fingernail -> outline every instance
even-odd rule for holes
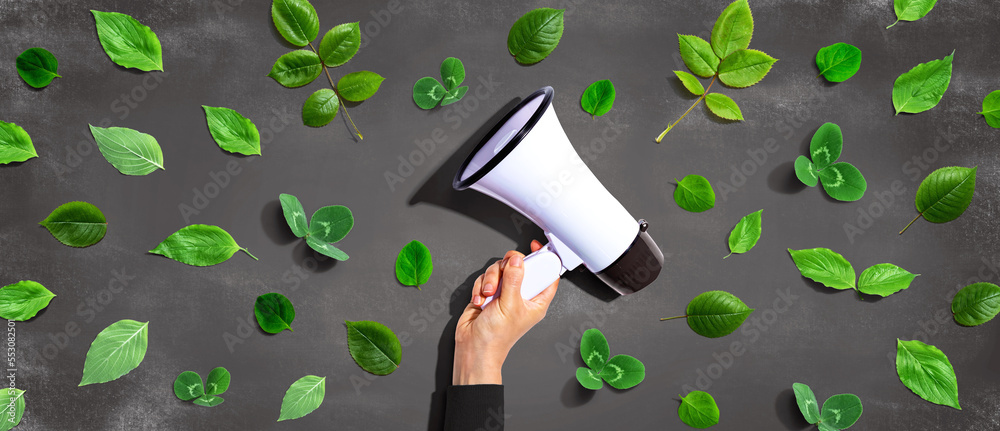
[[[514,267],[521,267],[523,262],[523,258],[519,255],[515,255],[510,258],[510,259],[509,263]]]
[[[488,283],[483,287],[483,295],[488,296],[490,296],[494,294],[494,287],[492,284]]]
[[[482,296],[476,295],[473,299],[473,303],[474,305],[479,306],[482,304],[483,300]]]

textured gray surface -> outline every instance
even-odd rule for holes
[[[678,68],[675,33],[705,34],[727,2],[405,2],[399,13],[387,13],[387,2],[316,2],[323,31],[341,22],[360,21],[368,44],[334,76],[366,68],[387,77],[378,94],[350,111],[367,139],[354,143],[342,118],[319,130],[300,125],[300,104],[326,81],[288,90],[265,76],[274,60],[289,49],[271,27],[268,1],[164,2],[0,1],[0,119],[20,124],[32,135],[40,158],[0,169],[0,284],[35,279],[59,295],[39,317],[19,325],[17,386],[28,391],[23,430],[340,429],[391,430],[435,428],[441,389],[450,377],[450,341],[456,315],[468,296],[470,276],[511,247],[523,250],[538,231],[511,221],[512,211],[470,192],[457,195],[448,189],[457,154],[471,136],[510,101],[552,84],[560,120],[592,170],[635,216],[647,219],[668,260],[657,283],[636,295],[610,300],[593,277],[576,273],[563,283],[546,319],[516,346],[504,367],[509,430],[683,429],[676,415],[677,394],[699,384],[714,395],[723,413],[718,430],[806,429],[791,397],[791,382],[808,382],[820,398],[849,391],[862,397],[866,412],[854,429],[994,430],[1000,428],[1000,322],[967,329],[953,324],[947,312],[954,287],[999,277],[997,134],[977,114],[983,96],[1000,87],[991,41],[1000,27],[999,7],[992,1],[941,2],[925,19],[883,30],[894,18],[890,1],[751,1],[758,29],[751,45],[781,59],[763,83],[746,90],[723,90],[742,106],[747,122],[723,125],[699,106],[658,146],[651,140],[693,102],[671,75]],[[839,251],[860,269],[889,261],[920,274],[909,290],[885,299],[859,301],[852,292],[833,292],[800,277],[784,249],[824,246]],[[791,167],[816,128],[826,120],[840,124],[846,136],[843,157],[868,177],[868,194],[857,203],[838,203],[795,183]],[[924,338],[947,352],[958,374],[962,412],[924,402],[899,383],[892,360],[896,338]],[[345,263],[317,262],[302,242],[291,237],[279,214],[277,194],[297,194],[309,212],[328,204],[347,204],[358,218],[354,231],[340,244],[352,257]],[[150,322],[149,353],[140,367],[115,382],[77,388],[88,345],[100,330],[123,317]],[[88,8],[128,13],[155,29],[163,45],[166,73],[138,73],[115,66],[101,50]],[[919,181],[935,167],[979,165],[976,199],[962,218],[945,225],[917,222],[903,237],[895,234],[914,214],[912,199]],[[643,359],[650,374],[633,390],[586,392],[574,381],[578,332],[597,325],[616,351]],[[105,121],[155,135],[164,149],[166,169],[141,178],[121,176],[87,141],[87,125]],[[240,254],[218,267],[195,268],[144,252],[188,222],[221,225],[261,260]],[[531,68],[517,65],[505,50],[506,31],[522,12],[541,6],[568,7],[565,36],[552,56]],[[656,318],[679,314],[692,296],[712,288],[731,291],[757,310],[741,331],[717,340],[698,337],[681,321],[660,322]],[[893,79],[918,63],[943,57],[957,48],[952,84],[940,105],[925,114],[893,116],[890,96]],[[407,339],[402,367],[391,376],[368,379],[347,354],[344,320],[380,320]],[[61,246],[38,224],[56,205],[81,199],[100,206],[110,222],[103,242],[83,250]],[[255,121],[266,140],[262,158],[244,158],[219,151],[206,129],[201,104],[232,107]],[[463,59],[472,88],[461,105],[423,112],[411,102],[411,83],[436,71],[446,55]],[[225,404],[209,410],[181,402],[172,395],[171,382],[184,369],[206,374],[215,366],[227,366],[234,376]],[[424,291],[398,286],[392,271],[396,251],[410,239],[421,239],[433,251],[437,269]],[[864,50],[862,71],[848,82],[833,86],[815,78],[815,50],[841,40]],[[328,377],[323,407],[303,419],[275,424],[283,392],[306,373]],[[283,291],[297,306],[296,332],[266,336],[252,322],[253,299],[266,291]],[[59,58],[61,78],[40,92],[26,87],[14,71],[14,57],[31,46],[46,47]],[[716,208],[700,215],[685,212],[672,203],[673,179],[694,173],[708,177],[720,193]],[[752,252],[724,260],[727,232],[744,214],[764,208],[764,236]],[[579,109],[579,96],[589,83],[607,77],[618,86],[616,106],[606,117],[593,120]],[[434,148],[393,190],[384,179],[424,140],[437,136]],[[207,187],[208,205],[185,221],[178,208]],[[237,173],[221,188],[208,185],[229,163]],[[859,236],[845,235],[844,223],[866,226]],[[742,343],[739,357],[726,356],[733,342]]]

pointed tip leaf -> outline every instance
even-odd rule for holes
[[[325,34],[320,44],[319,50],[319,54],[322,59],[324,64],[329,67],[337,67],[342,65],[349,61],[358,51],[360,47],[360,26],[358,22],[340,24],[334,27]]]
[[[724,9],[714,24],[711,34],[711,45],[715,54],[721,59],[725,59],[732,53],[738,50],[748,48],[754,31],[754,24],[752,14],[747,0],[736,0]]]
[[[831,288],[842,290],[855,289],[855,272],[852,266],[842,255],[826,248],[815,248],[798,250],[787,249],[795,265],[803,276]]]
[[[57,72],[58,66],[58,61],[52,53],[42,48],[35,47],[27,49],[16,58],[16,68],[21,78],[29,85],[34,88],[43,88],[47,86],[56,78],[60,77]]]
[[[743,121],[744,119],[743,115],[738,105],[732,99],[725,95],[718,93],[709,93],[705,98],[706,105],[712,113],[724,119],[736,121]]]
[[[715,75],[718,70],[720,60],[718,56],[714,53],[710,44],[702,38],[691,35],[684,35],[678,34],[679,46],[679,51],[684,62],[691,72],[704,78],[709,78]]]
[[[745,88],[754,85],[763,79],[771,69],[773,64],[778,60],[761,51],[749,49],[741,49],[732,53],[721,62],[719,68],[719,80],[723,83],[731,87],[740,88]]]
[[[918,188],[915,199],[916,210],[927,220],[934,223],[945,223],[956,219],[963,214],[970,204],[974,194],[976,182],[977,167],[971,168],[953,166],[936,169],[923,180]]]
[[[694,95],[698,96],[703,95],[705,91],[704,87],[698,79],[692,74],[682,71],[674,71],[675,74],[685,88]]]
[[[332,89],[323,88],[313,93],[303,104],[302,113],[303,123],[308,126],[315,127],[321,127],[330,123],[336,116],[339,111],[340,105],[339,97]]]
[[[133,176],[139,176],[146,175],[158,169],[164,169],[163,153],[156,139],[150,135],[127,128],[115,127],[103,128],[90,125],[90,129],[99,149],[106,160],[122,174]]]
[[[318,55],[314,52],[309,50],[297,50],[284,54],[278,58],[267,75],[283,86],[291,88],[303,86],[312,82],[319,77],[323,70],[322,61]]]
[[[581,105],[584,111],[594,116],[602,116],[612,109],[616,96],[614,84],[609,80],[605,79],[592,83],[584,92],[581,98]]]
[[[161,255],[182,263],[194,266],[209,266],[221,263],[227,260],[241,248],[229,233],[217,226],[211,225],[194,224],[185,227],[172,234],[149,253]]]
[[[79,386],[107,382],[120,378],[140,365],[146,353],[148,342],[148,322],[142,322],[126,319],[112,324],[100,332],[92,343],[87,353],[83,371],[83,375]]]
[[[907,72],[899,76],[894,83],[892,93],[892,100],[896,114],[903,113],[918,113],[926,111],[934,107],[939,103],[949,86],[952,74],[954,52],[945,58],[919,64]]]
[[[677,188],[675,189],[673,197],[678,206],[685,210],[692,212],[703,212],[714,207],[716,196],[709,181],[705,177],[698,175],[692,174],[686,176],[678,182]]]
[[[937,0],[894,0],[894,11],[899,21],[916,21],[928,14],[932,10],[935,5]]]
[[[393,373],[401,364],[401,345],[399,340],[390,328],[380,323],[372,321],[345,321],[348,331],[348,343],[351,356],[362,369],[376,375],[387,375]]]
[[[272,20],[279,33],[291,44],[300,47],[304,47],[317,37],[319,32],[319,19],[316,11],[308,0],[273,0],[271,10]]]
[[[733,229],[730,234],[728,241],[729,248],[731,253],[746,253],[754,247],[762,234],[762,214],[763,208],[742,218]]]
[[[309,414],[321,405],[325,397],[325,377],[320,377],[313,375],[307,375],[294,382],[286,392],[282,400],[279,418],[278,421],[297,419]]]
[[[981,282],[969,285],[960,290],[953,299],[951,307],[956,322],[964,326],[977,326],[992,320],[1000,311],[1000,286],[990,283]]]
[[[95,206],[87,202],[75,201],[61,205],[54,210],[39,224],[46,228],[59,242],[72,247],[88,247],[102,241],[107,231],[107,222],[102,212]]]
[[[935,346],[928,345],[918,340],[907,341],[897,340],[896,370],[901,382],[917,395],[931,403],[952,407],[961,410],[958,398],[958,389],[957,380],[953,367],[945,354]]]
[[[284,295],[277,293],[267,293],[256,298],[254,308],[254,314],[257,322],[262,330],[271,334],[276,334],[286,330],[292,330],[291,325],[295,318],[295,312],[293,304]]]
[[[846,43],[835,43],[835,44],[822,48],[817,52],[815,61],[821,75],[829,82],[843,82],[854,76],[859,71],[862,60],[862,54],[861,50],[854,46]]]
[[[0,417],[4,418],[0,425],[0,431],[6,431],[15,427],[19,424],[23,417],[26,403],[24,397],[25,391],[11,387],[9,387],[5,390],[0,391]]]
[[[255,124],[238,112],[229,108],[221,107],[213,107],[202,105],[210,133],[217,145],[225,151],[246,155],[261,155],[261,145],[259,132]]]
[[[16,162],[22,162],[32,158],[37,157],[37,152],[34,147],[30,136],[24,129],[16,124],[0,121],[0,165]]]
[[[50,302],[56,295],[39,283],[28,279],[0,288],[0,318],[16,321],[24,321],[32,318],[40,311],[48,306]]]
[[[736,296],[724,291],[709,291],[696,296],[688,305],[686,310],[687,322],[694,332],[707,338],[718,338],[730,334],[740,327],[745,320],[754,310],[750,308]]]
[[[526,13],[516,21],[509,32],[507,42],[508,50],[518,63],[529,65],[540,62],[554,51],[560,41],[564,28],[564,9],[538,8]]]
[[[907,289],[911,283],[919,274],[914,274],[898,266],[888,263],[880,263],[872,266],[864,270],[859,277],[857,285],[857,289],[862,293],[885,297],[903,290]]]
[[[99,40],[105,52],[114,63],[126,68],[134,68],[144,71],[163,71],[162,50],[158,37],[150,28],[142,24],[131,16],[115,12],[104,12],[91,10],[95,20]]]
[[[681,403],[678,409],[678,416],[684,423],[694,428],[701,429],[707,428],[715,425],[719,423],[720,413],[719,409],[714,399],[709,393],[696,390],[681,398]]]
[[[339,93],[345,100],[353,102],[361,102],[371,97],[377,92],[385,78],[373,72],[367,71],[357,71],[344,76],[337,82],[337,89]]]

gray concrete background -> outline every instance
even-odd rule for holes
[[[698,107],[658,146],[652,139],[693,102],[670,72],[682,68],[676,49],[676,32],[706,35],[725,2],[463,2],[405,1],[398,13],[388,12],[388,1],[316,2],[323,32],[342,22],[361,21],[366,46],[333,77],[365,68],[387,77],[376,97],[349,109],[366,138],[355,143],[341,116],[324,129],[301,126],[299,108],[311,92],[329,85],[321,79],[304,88],[286,89],[265,76],[276,58],[290,49],[271,26],[268,1],[7,1],[0,2],[0,119],[21,125],[31,134],[40,158],[0,168],[0,284],[36,279],[58,295],[40,316],[19,324],[17,387],[27,390],[23,430],[435,429],[439,424],[441,391],[450,379],[452,331],[475,274],[510,248],[525,249],[538,230],[512,221],[512,211],[473,193],[453,193],[448,182],[468,140],[515,99],[545,85],[554,86],[559,119],[592,170],[635,216],[647,219],[668,260],[656,284],[633,296],[613,299],[593,277],[579,272],[563,282],[547,318],[514,347],[504,369],[509,430],[684,429],[676,414],[677,393],[700,386],[714,395],[723,413],[717,430],[806,430],[789,389],[794,381],[809,383],[820,399],[846,391],[862,397],[866,411],[854,429],[993,430],[1000,428],[1000,322],[967,329],[951,322],[948,309],[954,288],[999,277],[997,132],[978,113],[983,96],[1000,87],[996,71],[1000,57],[990,45],[1000,27],[998,7],[992,0],[942,1],[925,19],[884,30],[894,19],[891,1],[753,0],[756,32],[751,45],[781,59],[763,82],[746,90],[718,88],[739,103],[748,121],[728,125]],[[853,262],[857,271],[887,261],[921,274],[909,290],[878,301],[818,286],[800,276],[784,249],[829,246]],[[868,179],[868,194],[856,203],[833,202],[818,188],[803,188],[792,176],[792,160],[804,152],[815,129],[827,120],[841,125],[846,138],[842,159],[856,165]],[[962,412],[922,401],[898,381],[892,360],[896,339],[924,338],[948,354],[958,376]],[[357,217],[355,229],[340,245],[352,258],[344,263],[321,262],[288,232],[276,200],[280,192],[296,194],[309,212],[330,203],[348,205]],[[88,345],[104,327],[124,317],[149,322],[149,351],[139,368],[111,383],[78,387]],[[101,50],[88,8],[124,12],[151,26],[161,39],[166,73],[140,73],[115,66]],[[903,237],[895,234],[916,214],[911,202],[919,182],[930,170],[949,165],[980,166],[975,199],[961,219],[940,226],[919,220]],[[579,331],[601,327],[615,352],[635,355],[647,365],[646,381],[632,390],[587,392],[574,381]],[[195,268],[144,252],[189,222],[223,226],[261,261],[240,254],[215,267]],[[86,125],[103,122],[153,134],[164,150],[166,169],[143,177],[121,176],[90,143]],[[532,67],[519,66],[505,51],[506,33],[521,13],[540,6],[567,7],[565,36],[551,57]],[[731,291],[757,310],[740,331],[720,339],[701,338],[679,321],[659,322],[657,318],[680,314],[693,296],[713,288]],[[894,78],[917,64],[943,57],[956,48],[953,80],[940,105],[923,114],[894,116],[890,96]],[[401,369],[388,377],[370,378],[349,357],[343,320],[380,320],[406,339]],[[64,247],[37,225],[54,207],[76,199],[101,207],[110,222],[106,239],[87,250]],[[263,157],[245,158],[218,150],[205,127],[202,104],[234,108],[256,122],[265,138]],[[422,111],[411,102],[411,85],[421,76],[434,76],[447,55],[463,59],[471,89],[460,105]],[[215,366],[226,366],[234,376],[225,403],[210,410],[179,401],[172,395],[172,379],[186,369],[205,375]],[[308,373],[327,377],[326,400],[313,414],[295,421],[276,423],[282,396],[290,383]],[[834,42],[851,42],[865,53],[860,74],[835,86],[815,77],[814,52]],[[423,241],[434,254],[435,273],[422,291],[398,285],[392,266],[399,248],[413,238]],[[284,292],[296,306],[295,333],[263,335],[252,320],[253,298],[270,291]],[[17,77],[13,59],[32,45],[55,53],[63,77],[44,90],[32,90]],[[715,209],[695,215],[673,204],[674,179],[697,173],[711,179],[719,196]],[[728,232],[741,216],[763,208],[763,237],[752,252],[724,260]],[[578,107],[585,86],[607,77],[617,85],[617,103],[607,116],[593,120]],[[440,139],[401,182],[390,187],[384,176],[432,136]],[[178,206],[199,204],[194,189],[215,197],[186,221]],[[864,233],[848,236],[844,223],[857,225]],[[741,342],[741,356],[727,356],[733,342]]]

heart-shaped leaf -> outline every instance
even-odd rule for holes
[[[121,173],[127,175],[139,176],[148,174],[158,169],[164,169],[163,156],[162,151],[156,139],[149,135],[132,129],[116,127],[102,128],[89,125],[91,132],[103,156],[110,163]]]
[[[112,324],[100,332],[92,343],[87,353],[82,378],[79,386],[83,386],[96,383],[103,383],[117,379],[139,366],[144,358],[148,343],[148,322],[142,322],[126,319]]]
[[[256,298],[254,309],[254,313],[257,321],[262,330],[272,334],[276,334],[285,330],[294,331],[290,326],[295,317],[295,311],[293,305],[285,296],[278,293],[267,293]]]
[[[202,379],[196,372],[190,371],[185,371],[178,375],[174,382],[173,386],[175,395],[181,400],[188,401],[198,398],[205,394]]]
[[[842,82],[852,77],[859,71],[862,59],[862,54],[861,50],[852,45],[844,43],[835,43],[835,44],[822,48],[817,52],[816,59],[816,64],[820,72],[820,75],[830,82]]]
[[[695,74],[702,77],[707,78],[711,77],[717,72],[720,61],[719,57],[715,55],[710,44],[702,38],[691,35],[684,35],[678,34],[679,44],[679,50],[682,58],[687,67]]]
[[[813,187],[817,185],[819,180],[818,171],[815,165],[808,157],[799,155],[794,162],[794,169],[796,177],[804,184],[810,187]]]
[[[711,93],[705,96],[705,101],[706,105],[712,113],[724,119],[736,121],[743,121],[744,119],[743,115],[739,107],[732,99],[725,95],[718,93]]]
[[[62,78],[57,74],[58,62],[52,53],[42,48],[28,48],[16,58],[16,66],[18,73],[25,82],[32,87],[37,88],[43,88],[50,84],[55,78]]]
[[[697,296],[687,305],[686,314],[687,322],[694,332],[707,338],[718,338],[729,334],[736,330],[754,310],[748,307],[737,297],[727,292],[721,291],[708,291]]]
[[[285,219],[293,234],[300,238],[305,237],[308,232],[308,222],[305,216],[304,209],[297,197],[283,193],[279,195],[279,199]]]
[[[219,147],[228,152],[246,155],[261,155],[260,136],[257,128],[253,122],[234,110],[223,107],[211,107],[203,105],[209,130],[213,138]]]
[[[753,34],[754,24],[750,8],[747,0],[736,0],[724,9],[713,26],[711,34],[711,45],[718,58],[725,60],[732,53],[741,49],[747,49]]]
[[[434,78],[430,77],[423,77],[414,84],[413,91],[413,100],[421,109],[432,109],[439,103],[448,91]]]
[[[329,67],[336,67],[345,64],[356,54],[360,47],[360,29],[359,22],[341,24],[334,27],[325,34],[320,44],[319,54],[325,64]]]
[[[710,427],[719,423],[720,413],[719,409],[713,397],[708,393],[701,391],[692,391],[686,396],[681,397],[681,403],[678,409],[678,414],[681,420],[686,424],[694,428],[702,429]]]
[[[348,343],[351,356],[362,369],[376,375],[389,375],[399,367],[401,360],[401,344],[395,334],[387,327],[380,323],[372,321],[345,321],[348,331]]]
[[[751,86],[762,80],[767,74],[777,60],[765,53],[757,50],[745,49],[740,49],[732,53],[721,62],[719,66],[719,80],[729,86],[737,88],[743,88]]]
[[[865,179],[858,169],[849,163],[843,162],[837,162],[819,171],[820,182],[828,195],[833,198],[840,201],[856,201],[862,198],[867,188],[867,183]]]
[[[316,91],[305,101],[302,110],[303,123],[308,126],[315,127],[322,127],[331,122],[336,116],[339,110],[340,104],[339,98],[333,90],[325,88]]]
[[[643,363],[636,358],[626,355],[614,355],[604,367],[600,374],[603,380],[616,389],[622,390],[631,388],[637,385],[643,381],[645,376],[645,368]]]
[[[836,124],[828,122],[819,127],[811,139],[810,144],[810,157],[812,162],[817,170],[821,170],[833,164],[840,157],[843,146],[843,137],[841,128]]]
[[[281,35],[290,43],[299,47],[304,47],[317,37],[319,32],[319,22],[317,13],[311,3],[307,0],[273,0],[271,10],[273,23]]]
[[[39,283],[29,280],[25,280],[0,288],[0,318],[17,321],[24,321],[32,318],[40,311],[48,306],[50,302],[56,295]]]
[[[74,201],[61,205],[51,212],[48,217],[39,223],[49,231],[59,242],[72,247],[88,247],[101,241],[107,232],[107,222],[102,212],[95,206],[86,202]]]
[[[244,248],[240,247],[229,233],[217,226],[196,224],[187,226],[172,234],[149,253],[162,255],[179,262],[195,266],[209,266],[224,262],[238,251],[242,250],[253,259],[258,260]]]
[[[728,244],[730,249],[730,255],[736,253],[745,253],[752,249],[756,244],[760,237],[762,232],[762,214],[763,208],[742,218],[737,224],[731,232],[728,240]]]
[[[705,90],[698,78],[691,74],[683,71],[674,71],[675,74],[681,82],[684,87],[694,95],[699,96],[704,94]]]
[[[842,255],[826,248],[815,248],[799,250],[787,249],[796,265],[802,275],[814,281],[835,289],[843,290],[855,288],[856,275],[852,266]]]
[[[206,388],[205,393],[208,395],[219,395],[226,392],[228,390],[231,380],[231,376],[228,370],[223,367],[215,367],[210,373],[206,381]]]
[[[373,96],[378,90],[384,78],[376,73],[368,71],[357,71],[344,76],[337,82],[337,89],[339,93],[345,100],[353,102],[361,102]]]
[[[681,208],[691,212],[702,212],[714,207],[716,197],[709,181],[705,178],[699,175],[686,175],[682,180],[678,181],[678,185],[674,192],[674,200]]]
[[[290,420],[300,418],[312,412],[322,404],[325,396],[325,377],[320,377],[313,375],[308,375],[301,378],[292,384],[286,392],[283,398],[279,417],[278,421]]]
[[[612,109],[616,95],[614,84],[609,80],[602,80],[593,83],[585,90],[582,96],[581,103],[582,108],[593,116],[602,116]]]
[[[956,322],[964,326],[976,326],[992,320],[1000,311],[1000,287],[991,283],[980,282],[969,285],[960,290],[954,297],[951,308]]]
[[[159,40],[155,33],[148,27],[128,15],[115,12],[104,12],[91,10],[95,19],[98,36],[103,49],[112,61],[125,68],[136,68],[144,71],[163,70],[162,52]]]
[[[322,61],[318,55],[314,52],[309,50],[297,50],[285,54],[277,59],[267,76],[272,78],[283,86],[292,88],[302,86],[310,83],[320,76],[323,70]]]
[[[427,247],[419,241],[413,240],[404,246],[399,253],[396,260],[395,269],[397,279],[402,285],[419,287],[419,286],[427,283],[433,271],[433,265],[431,253]]]
[[[0,121],[0,164],[8,164],[14,162],[22,162],[32,158],[37,157],[37,153],[33,146],[32,141],[28,133],[21,127],[16,124]]]
[[[840,430],[848,428],[855,424],[862,414],[863,408],[861,401],[856,395],[850,394],[838,394],[830,397],[825,401],[822,408],[821,423],[829,426],[835,429]]]
[[[882,263],[870,267],[864,270],[859,277],[857,284],[857,290],[863,293],[873,295],[878,295],[884,297],[908,288],[913,279],[920,274],[913,274],[906,270],[893,264],[887,263]]]
[[[592,328],[585,331],[581,337],[580,346],[581,355],[584,362],[588,367],[598,374],[600,374],[603,368],[610,358],[610,347],[604,335],[597,328]]]
[[[793,390],[797,404],[805,420],[811,424],[816,424],[820,419],[820,413],[817,399],[809,386],[801,383],[793,383]]]
[[[907,341],[897,340],[897,350],[896,365],[897,373],[902,383],[920,397],[932,403],[948,406],[961,410],[958,399],[958,391],[957,380],[953,367],[945,354],[935,346],[928,345],[918,340]]]
[[[551,54],[557,46],[563,33],[564,25],[564,9],[539,8],[528,12],[519,18],[514,24],[508,34],[507,44],[510,54],[515,57],[516,61],[522,64],[536,64]]]

